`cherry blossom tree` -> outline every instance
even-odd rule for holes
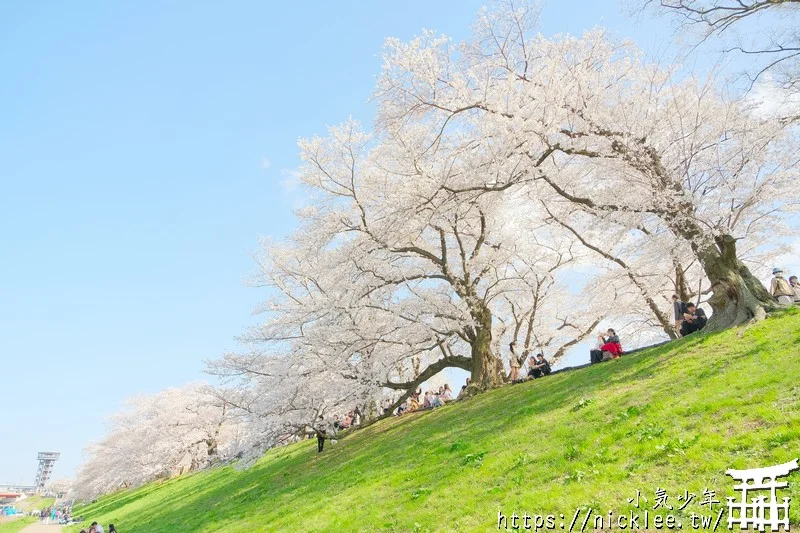
[[[320,414],[330,416],[358,407],[366,414],[375,402],[387,397],[395,408],[421,385],[448,367],[470,371],[472,392],[502,385],[506,375],[499,342],[514,319],[522,321],[514,326],[512,338],[525,335],[525,354],[536,337],[560,355],[589,332],[598,319],[573,296],[562,290],[560,305],[545,305],[555,294],[557,271],[574,261],[574,241],[561,229],[544,223],[540,207],[522,191],[487,196],[480,191],[455,191],[468,180],[480,182],[487,174],[504,181],[520,169],[488,139],[441,139],[437,130],[420,125],[409,132],[378,129],[369,135],[353,120],[330,129],[328,137],[300,141],[304,162],[298,174],[307,188],[309,206],[298,211],[299,229],[289,238],[279,243],[265,242],[254,282],[271,290],[271,298],[260,308],[267,320],[241,338],[253,349],[212,362],[208,370],[226,380],[239,397],[228,399],[260,422],[253,441],[254,450],[279,443],[279,439],[303,434]]]
[[[72,488],[72,496],[78,499],[90,499],[102,494],[123,488],[134,487],[157,478],[200,469],[229,457],[229,452],[237,448],[240,435],[240,423],[232,416],[230,407],[213,388],[203,383],[195,383],[179,388],[171,388],[154,395],[136,397],[130,400],[127,409],[111,417],[109,433],[101,440],[86,447],[87,459],[80,468]]]
[[[73,480],[68,478],[63,478],[52,481],[46,485],[45,489],[46,493],[52,494],[56,496],[57,498],[61,498],[72,490],[73,484]]]
[[[690,32],[695,31],[701,42],[714,37],[724,43],[724,53],[734,52],[753,59],[753,65],[746,74],[753,83],[766,74],[786,89],[796,93],[800,79],[800,38],[796,30],[798,0],[646,0],[640,4],[644,8],[670,15],[680,29]]]
[[[379,114],[372,130],[351,119],[299,144],[303,163],[297,174],[305,189],[308,205],[297,210],[298,230],[280,242],[265,241],[258,256],[254,284],[269,291],[260,311],[264,321],[241,337],[248,349],[209,363],[209,371],[226,381],[226,401],[249,423],[241,451],[252,458],[265,448],[303,437],[321,416],[330,418],[358,407],[366,415],[388,400],[392,408],[446,368],[461,368],[471,373],[470,393],[501,385],[505,380],[504,346],[516,340],[521,356],[545,347],[556,359],[595,331],[603,319],[629,317],[635,328],[672,335],[670,295],[706,298],[714,313],[710,327],[723,328],[761,316],[776,304],[744,260],[774,245],[773,237],[787,226],[786,214],[797,200],[786,194],[799,153],[793,134],[783,122],[761,118],[744,102],[723,94],[712,79],[687,78],[643,61],[635,46],[614,41],[601,30],[550,39],[535,33],[539,8],[508,1],[480,14],[473,39],[460,45],[429,31],[407,43],[389,39],[375,96]],[[569,286],[571,268],[601,270],[581,291]]]
[[[631,44],[614,42],[600,29],[581,36],[549,39],[534,33],[536,10],[511,6],[481,15],[476,38],[455,48],[448,39],[428,33],[408,43],[389,41],[377,97],[381,105],[380,119],[387,129],[413,129],[419,122],[440,131],[440,139],[451,135],[493,140],[519,171],[502,179],[491,176],[450,188],[457,191],[478,191],[493,194],[527,186],[557,214],[578,208],[599,220],[650,234],[665,229],[690,248],[713,287],[711,328],[723,328],[761,316],[776,304],[737,254],[737,243],[758,225],[782,225],[786,211],[797,203],[789,192],[799,151],[791,131],[780,121],[762,119],[743,101],[725,96],[714,85],[714,80],[679,79],[675,73],[644,62]]]
[[[315,203],[298,214],[301,226],[288,243],[267,248],[262,258],[261,281],[278,291],[265,307],[272,317],[248,336],[249,341],[283,343],[300,358],[318,357],[335,367],[359,353],[361,367],[372,364],[378,373],[391,375],[381,385],[411,391],[436,371],[451,366],[470,370],[474,389],[484,389],[502,384],[502,364],[492,349],[495,302],[557,267],[569,253],[571,243],[542,224],[537,208],[528,204],[525,197],[513,194],[488,196],[470,191],[450,192],[468,179],[483,180],[487,174],[504,181],[520,171],[514,162],[481,139],[440,139],[436,131],[422,126],[401,133],[383,132],[375,141],[352,121],[331,130],[327,138],[315,138],[300,143],[306,164],[299,173]],[[405,375],[412,357],[425,359],[423,369],[409,380],[395,381]]]

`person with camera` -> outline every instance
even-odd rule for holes
[[[680,332],[684,337],[692,333],[702,330],[705,326],[707,322],[707,318],[705,312],[700,308],[695,306],[695,304],[690,302],[686,304],[686,310]]]

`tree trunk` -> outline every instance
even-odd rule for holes
[[[712,285],[713,295],[708,301],[714,312],[708,323],[707,329],[715,331],[738,325],[754,319],[758,320],[766,317],[766,312],[777,308],[775,301],[764,286],[737,257],[735,238],[726,235],[715,238],[715,243],[692,245]]]
[[[683,238],[689,243],[710,281],[713,295],[709,302],[714,312],[706,327],[710,331],[726,329],[756,319],[760,319],[766,316],[766,312],[777,307],[775,301],[763,285],[737,257],[736,239],[729,235],[720,235],[712,238],[703,228],[697,220],[688,215],[678,215],[694,212],[695,206],[687,200],[668,207],[660,213],[675,234]],[[628,158],[635,168],[652,172],[658,177],[658,184],[665,192],[677,194],[678,199],[685,194],[684,186],[679,180],[673,179],[663,165],[657,151],[651,147],[646,147],[644,153],[646,157],[640,161]],[[623,144],[617,143],[615,150],[621,151],[625,156],[629,155]]]
[[[470,384],[466,391],[467,395],[501,386],[504,382],[504,370],[501,360],[495,356],[491,349],[492,335],[492,313],[483,303],[472,307],[472,314],[475,321],[475,325],[471,339],[471,357],[472,363]]]
[[[688,302],[691,298],[690,290],[685,276],[684,269],[681,263],[675,259],[673,260],[675,271],[675,294],[677,294],[681,302]]]

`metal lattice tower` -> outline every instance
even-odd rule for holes
[[[53,469],[54,464],[61,454],[57,452],[39,452],[38,457],[39,464],[36,477],[35,486],[35,491],[38,493],[42,492],[49,479]]]

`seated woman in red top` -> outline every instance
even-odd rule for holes
[[[600,350],[604,352],[608,352],[616,357],[620,356],[623,352],[619,338],[614,329],[609,328],[607,331],[607,337],[599,336],[601,344]]]

